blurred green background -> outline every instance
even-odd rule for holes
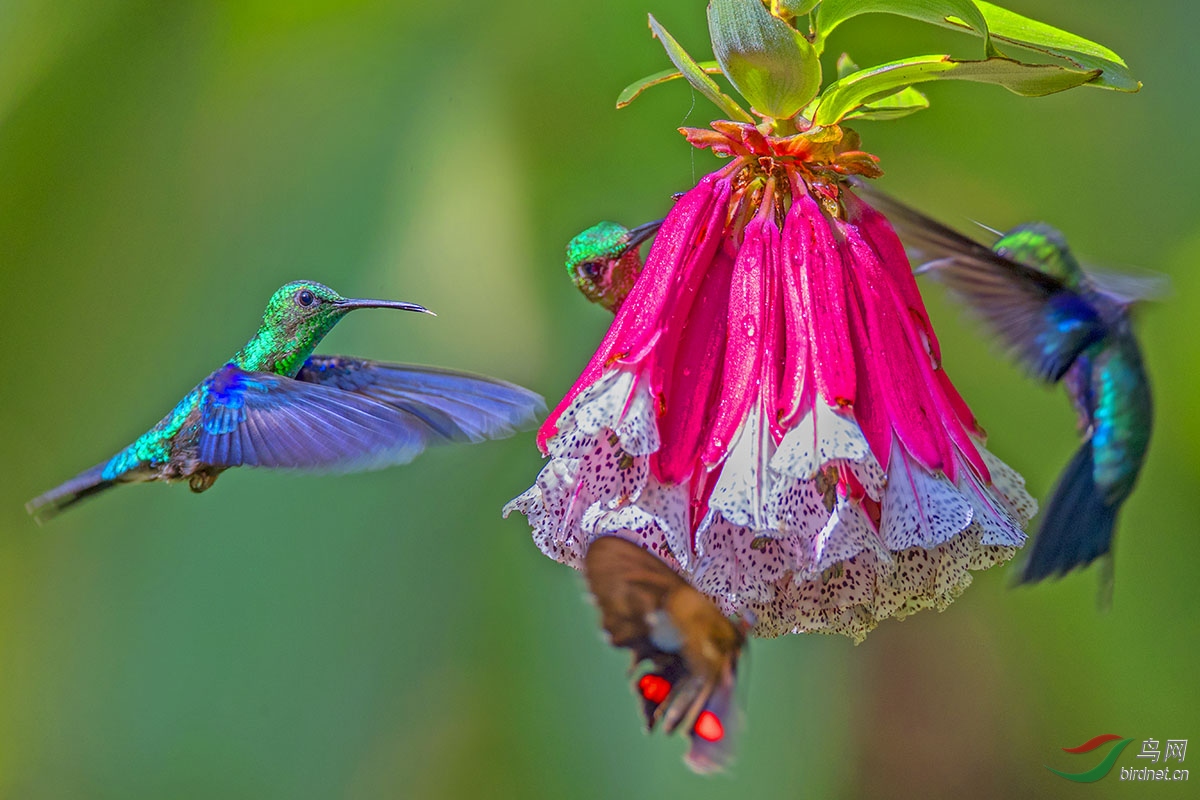
[[[748,722],[732,777],[695,778],[680,763],[683,741],[642,736],[621,653],[604,646],[578,575],[538,554],[523,519],[500,520],[499,507],[530,484],[541,463],[531,436],[428,453],[410,468],[324,479],[238,470],[204,496],[161,486],[120,489],[39,528],[23,512],[24,501],[115,452],[248,338],[272,289],[293,278],[319,279],[348,294],[416,300],[438,311],[438,319],[364,312],[337,328],[322,350],[483,370],[561,397],[609,320],[575,293],[561,267],[566,240],[599,218],[637,224],[657,215],[716,162],[687,146],[673,129],[715,116],[685,85],[660,87],[620,113],[612,105],[625,83],[668,65],[644,20],[650,10],[696,55],[708,55],[702,1],[615,0],[605,3],[178,2],[0,2],[0,338],[8,355],[0,390],[0,798],[718,797],[1185,796],[1187,787],[1067,783],[1042,765],[1081,772],[1099,759],[1059,751],[1108,731],[1136,739],[1117,764],[1134,767],[1141,738],[1200,738],[1199,352],[1192,324],[1200,314],[1199,166],[1188,150],[1198,124],[1195,3],[1013,0],[1011,6],[1116,48],[1147,86],[1137,96],[1087,90],[1027,101],[993,87],[932,85],[932,109],[900,122],[861,124],[865,145],[883,160],[885,188],[959,225],[1051,220],[1094,262],[1170,273],[1174,295],[1139,318],[1158,399],[1157,433],[1142,480],[1120,519],[1114,609],[1096,612],[1096,570],[1031,589],[1009,590],[1010,569],[985,573],[949,611],[885,624],[857,649],[846,639],[811,636],[755,643],[742,675]],[[934,289],[928,293],[951,373],[991,434],[991,448],[1019,469],[1042,498],[1077,445],[1066,398],[1022,379]],[[920,51],[977,55],[977,41],[887,16],[850,21],[831,40],[865,65]]]

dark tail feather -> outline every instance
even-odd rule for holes
[[[27,511],[40,523],[44,523],[65,509],[84,499],[115,485],[118,481],[105,479],[101,476],[106,464],[102,463],[80,474],[74,478],[30,501],[25,506]]]
[[[1017,583],[1033,583],[1055,574],[1061,576],[1074,569],[1088,564],[1111,550],[1117,507],[1105,505],[1094,480],[1091,442],[1084,442],[1060,477],[1044,515],[1030,554]]]

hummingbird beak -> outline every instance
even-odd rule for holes
[[[437,316],[435,313],[418,304],[399,301],[391,301],[368,299],[340,299],[333,304],[339,309],[346,311],[367,308],[389,308],[422,313]]]
[[[628,247],[633,247],[639,245],[658,231],[664,221],[662,218],[658,220],[641,225],[629,230],[628,235]]]

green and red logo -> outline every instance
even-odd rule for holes
[[[1062,771],[1046,765],[1047,769],[1063,778],[1080,783],[1095,782],[1106,776],[1111,770],[1121,752],[1134,740],[1114,734],[1103,734],[1093,738],[1081,745],[1069,748],[1062,748],[1066,753],[1077,754],[1090,753],[1113,741],[1117,742],[1108,752],[1106,756],[1094,767],[1086,771],[1075,773]]]

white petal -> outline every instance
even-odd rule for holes
[[[823,572],[837,562],[851,559],[864,551],[874,552],[878,558],[884,561],[890,560],[890,555],[884,546],[878,534],[871,526],[858,503],[844,497],[839,497],[834,513],[813,541],[810,569],[817,573]]]
[[[814,405],[814,410],[807,413],[793,429],[786,434],[771,462],[771,467],[778,472],[805,479],[812,479],[822,467],[834,460],[859,461],[867,459],[870,455],[869,447],[859,427],[855,422],[840,415],[819,399]]]
[[[971,505],[973,510],[973,523],[980,531],[980,545],[1018,546],[1024,544],[1026,537],[1019,522],[1013,517],[1000,500],[993,495],[991,491],[985,488],[969,466],[964,463],[960,465],[959,489]]]
[[[611,427],[616,434],[624,451],[636,456],[646,456],[657,451],[661,444],[658,431],[654,400],[649,388],[649,382],[645,379],[639,379],[626,406]]]
[[[769,602],[775,595],[774,583],[788,573],[787,560],[778,542],[770,538],[758,537],[750,529],[719,521],[698,536],[697,549],[698,557],[692,580],[694,586],[709,595],[724,599],[727,604],[726,608],[738,609],[740,605],[749,602]]]
[[[678,485],[664,486],[651,476],[636,502],[614,510],[607,510],[598,505],[588,511],[581,522],[581,528],[589,534],[589,539],[604,534],[631,532],[637,536],[626,536],[661,554],[656,544],[667,548],[681,566],[686,569],[690,566],[692,553],[688,524],[689,501],[686,487]]]
[[[720,467],[720,473],[709,500],[709,508],[734,525],[749,527],[757,531],[779,529],[779,522],[767,515],[766,501],[772,481],[771,471],[767,466],[775,446],[768,427],[764,423],[757,407],[752,407],[728,452],[728,456]]]
[[[646,380],[627,370],[611,370],[576,398],[560,418],[558,434],[551,440],[552,454],[577,456],[568,443],[589,437],[607,438],[609,434],[615,433],[622,448],[632,455],[647,455],[656,451],[660,446],[653,400]],[[554,442],[562,436],[562,442]]]
[[[944,476],[935,476],[907,456],[896,439],[890,459],[888,483],[882,503],[880,529],[884,543],[892,552],[914,547],[935,547],[967,528],[973,518],[971,506],[954,485]]]
[[[826,524],[832,515],[826,505],[825,495],[818,489],[816,480],[805,480],[789,476],[777,476],[767,498],[766,515],[775,522],[780,535],[798,535],[809,539]]]
[[[596,441],[591,451],[581,458],[574,472],[578,481],[584,485],[588,501],[602,504],[609,509],[621,507],[637,500],[646,484],[649,474],[649,458],[631,456],[615,443],[615,435],[607,439],[602,438]]]
[[[1003,461],[983,446],[980,441],[977,448],[991,476],[993,487],[998,493],[1008,509],[1020,523],[1026,524],[1037,514],[1038,502],[1028,493],[1023,477]]]
[[[578,504],[570,473],[570,466],[567,461],[553,460],[541,472],[534,486],[507,504],[503,512],[506,517],[514,510],[525,514],[533,530],[533,539],[541,551],[555,560],[580,570],[587,543],[578,533],[578,516],[585,509]]]

